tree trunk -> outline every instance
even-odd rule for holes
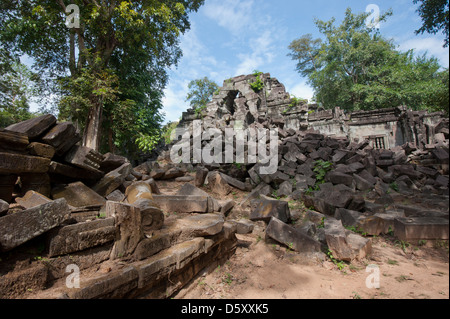
[[[95,151],[99,151],[100,141],[100,133],[102,117],[102,104],[98,102],[90,109],[85,128],[83,136],[83,141],[82,145],[94,149]]]

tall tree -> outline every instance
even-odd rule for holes
[[[425,56],[415,57],[413,51],[399,52],[393,42],[384,38],[377,29],[366,26],[367,14],[354,14],[348,8],[344,19],[340,25],[335,26],[335,19],[328,21],[315,20],[318,29],[324,36],[324,41],[314,40],[308,35],[292,42],[290,46],[291,56],[297,63],[297,69],[303,76],[307,76],[309,82],[315,90],[315,99],[323,104],[327,108],[339,106],[347,110],[362,110],[382,108],[405,105],[418,109],[446,109],[441,103],[437,103],[431,92],[439,94],[449,89],[443,85],[440,74],[440,66],[435,58],[429,58]],[[393,13],[387,12],[380,17],[380,21],[384,21]]]
[[[218,84],[205,77],[204,78],[193,80],[188,84],[189,91],[185,100],[190,102],[190,106],[195,110],[200,110],[205,107],[208,102],[210,102],[214,94],[219,88]]]
[[[444,47],[448,47],[449,43],[449,25],[450,21],[449,14],[449,0],[413,0],[413,3],[416,4],[421,3],[417,11],[422,19],[423,24],[420,29],[416,30],[416,34],[427,32],[428,33],[435,34],[441,31],[446,37],[444,41]]]
[[[100,0],[4,0],[0,5],[0,43],[8,49],[21,54],[28,54],[36,60],[35,68],[61,80],[63,93],[67,96],[62,100],[63,114],[77,120],[84,129],[83,144],[98,150],[100,146],[102,125],[104,115],[120,114],[124,107],[135,116],[129,120],[135,120],[143,108],[148,110],[145,115],[153,114],[162,105],[147,97],[165,86],[167,80],[166,67],[176,64],[182,54],[179,44],[179,35],[190,28],[188,17],[189,13],[198,10],[205,0],[142,0],[138,1]],[[133,90],[131,85],[139,80],[144,81]]]

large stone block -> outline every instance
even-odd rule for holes
[[[147,183],[142,181],[140,182],[136,182],[127,187],[126,190],[125,195],[129,204],[133,204],[139,200],[147,199],[148,200],[153,200],[152,191],[150,185]]]
[[[45,144],[37,142],[33,142],[29,144],[27,148],[28,152],[30,155],[43,157],[51,159],[55,154],[55,149],[50,145]]]
[[[51,202],[51,199],[37,192],[31,190],[31,191],[26,192],[26,193],[23,197],[19,197],[15,199],[16,203],[17,203],[26,209],[27,209],[47,203]]]
[[[154,203],[152,200],[144,199],[140,199],[133,203],[133,205],[140,209],[141,217],[142,228],[145,234],[152,234],[154,230],[159,230],[163,227],[164,221],[164,214],[162,210],[154,205]]]
[[[106,197],[108,195],[118,188],[125,180],[126,177],[130,174],[132,167],[131,163],[126,163],[121,166],[105,175],[100,181],[93,186],[93,190],[102,196]]]
[[[57,121],[55,117],[51,114],[47,114],[18,123],[8,126],[5,130],[27,134],[28,138],[31,139],[37,138],[54,125]]]
[[[64,158],[67,163],[71,164],[84,169],[91,170],[96,172],[100,172],[99,169],[104,158],[104,156],[98,152],[90,148],[82,146],[75,145],[67,152]]]
[[[51,257],[68,254],[108,243],[115,240],[116,234],[116,229],[114,225],[114,218],[109,218],[105,219],[100,219],[88,222],[80,223],[62,227],[55,229],[49,233],[49,256]]]
[[[95,170],[97,171],[85,169],[52,161],[50,164],[48,173],[51,175],[52,179],[64,180],[64,183],[68,183],[78,181],[80,180],[85,181],[97,181],[101,179],[104,175],[101,171]]]
[[[290,218],[290,212],[288,202],[276,200],[261,199],[256,201],[256,208],[252,211],[250,216],[250,220],[254,221],[258,221],[260,220],[264,221],[268,223],[272,217],[274,217],[284,222],[288,222]]]
[[[27,147],[29,143],[29,140],[27,134],[23,133],[9,131],[4,129],[0,129],[0,150],[24,151]]]
[[[50,159],[40,157],[23,155],[19,154],[15,154],[0,152],[0,174],[6,175],[11,174],[36,173],[45,173],[49,170]]]
[[[68,219],[70,212],[67,202],[63,199],[60,199],[41,205],[13,214],[5,216],[0,218],[0,251],[8,251],[58,226]]]
[[[321,248],[321,244],[313,238],[302,232],[284,223],[278,219],[273,216],[270,221],[266,230],[266,234],[270,237],[296,251],[301,252],[320,252]]]
[[[56,125],[41,138],[43,142],[50,145],[55,148],[57,155],[61,156],[71,149],[75,144],[81,140],[81,137],[78,133],[74,125],[70,122],[65,122]]]
[[[153,195],[153,199],[157,204],[164,212],[173,213],[175,212],[180,213],[206,213],[209,211],[208,206],[208,196],[174,195]]]
[[[397,238],[404,241],[433,240],[449,240],[449,220],[447,219],[436,217],[406,217],[404,218],[396,218],[394,222],[394,233]]]
[[[106,202],[105,198],[104,198],[81,182],[75,182],[61,188],[59,187],[52,189],[52,197],[55,199],[61,198],[65,198],[68,204],[74,207],[95,206],[103,206]]]
[[[144,237],[141,214],[139,208],[134,206],[116,202],[108,201],[106,203],[106,217],[114,217],[116,227],[118,228],[117,235],[111,254],[111,259],[116,259],[132,255],[138,244]]]

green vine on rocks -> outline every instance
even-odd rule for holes
[[[255,93],[259,93],[264,87],[264,83],[261,79],[261,75],[264,73],[256,70],[255,70],[253,74],[256,78],[256,81],[250,82],[250,86]]]

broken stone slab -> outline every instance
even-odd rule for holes
[[[223,201],[218,201],[218,203],[220,207],[220,213],[221,213],[225,216],[236,206],[236,202],[232,200],[227,200]]]
[[[191,184],[184,184],[178,191],[176,195],[185,196],[204,196],[208,197],[208,213],[217,212],[221,210],[221,206],[219,202],[217,200],[201,189]]]
[[[27,149],[29,154],[35,156],[46,157],[44,158],[52,159],[55,154],[55,149],[50,145],[45,144],[37,142],[33,142],[28,145]]]
[[[371,239],[367,238],[365,238],[359,235],[349,231],[347,231],[347,242],[350,248],[352,249],[353,253],[352,259],[361,260],[365,258],[371,254],[372,252],[372,243]]]
[[[213,236],[218,234],[222,231],[224,223],[225,222],[222,216],[218,214],[203,214],[201,215],[196,215],[187,217],[176,221],[175,227],[182,230],[181,236],[198,237]]]
[[[175,178],[175,181],[178,182],[182,182],[187,183],[192,181],[196,178],[195,177],[188,175],[184,176]]]
[[[188,196],[180,195],[153,195],[153,199],[156,203],[164,212],[173,213],[175,212],[180,213],[206,213],[209,211],[208,204],[208,196],[196,196],[186,195]]]
[[[98,275],[93,278],[91,277],[84,278],[81,275],[80,288],[67,289],[67,296],[71,299],[113,299],[122,298],[134,290],[138,287],[139,273],[134,267],[130,266],[123,269],[111,272],[112,273]]]
[[[328,247],[331,251],[333,255],[337,260],[350,261],[352,260],[354,256],[353,249],[348,245],[347,240],[346,229],[343,227],[342,222],[337,220],[333,218],[326,218],[324,222],[325,237]]]
[[[239,234],[248,234],[252,233],[255,225],[254,223],[248,220],[242,219],[235,221],[236,225],[236,233]]]
[[[104,158],[100,165],[100,170],[104,172],[105,173],[107,173],[120,167],[126,163],[129,162],[125,157],[118,155],[110,153],[103,154]],[[147,162],[143,164],[138,167],[144,167],[146,168],[141,170],[137,167],[134,169],[140,172],[146,172],[147,175],[149,173],[148,170]]]
[[[355,182],[356,188],[361,191],[367,191],[373,189],[373,188],[375,184],[372,183],[359,175],[353,174],[353,178]]]
[[[114,241],[116,234],[116,229],[114,223],[114,218],[109,218],[105,219],[99,219],[87,222],[78,223],[58,228],[50,231],[48,235],[49,239],[49,257],[61,256],[105,244]]]
[[[132,166],[130,163],[126,163],[107,174],[91,188],[101,196],[105,197],[121,186],[120,185],[124,183],[126,177],[130,174]]]
[[[255,200],[256,208],[251,212],[250,216],[250,220],[257,221],[261,220],[267,223],[271,222],[270,221],[271,217],[275,217],[283,222],[288,222],[290,218],[290,212],[288,202],[284,201],[276,200],[270,200],[262,198],[264,199]]]
[[[38,137],[54,125],[56,124],[56,118],[50,114],[41,116],[8,126],[5,130],[27,134],[27,135],[30,140]]]
[[[139,282],[138,287],[141,288],[152,285],[157,277],[162,277],[157,274],[167,271],[171,272],[174,270],[183,268],[189,261],[203,253],[205,248],[205,238],[196,238],[186,242],[180,243],[145,260],[133,263],[133,267],[138,270],[139,278]]]
[[[177,167],[173,167],[169,169],[168,169],[161,178],[162,179],[164,180],[173,179],[184,176],[185,174],[185,172]]]
[[[49,175],[46,173],[28,173],[20,175],[20,180],[22,185],[21,189],[21,193],[23,194],[30,190],[38,192],[45,196],[49,197],[51,193],[51,183]]]
[[[317,241],[311,237],[274,217],[272,217],[270,221],[266,230],[266,235],[275,240],[281,243],[298,252],[320,252],[321,248],[321,244]]]
[[[19,197],[15,199],[16,203],[17,203],[26,209],[27,209],[44,204],[51,202],[52,200],[45,196],[37,192],[31,190],[31,191],[26,192],[26,193],[23,197]]]
[[[218,195],[219,196],[224,196],[228,195],[231,191],[231,188],[228,183],[218,171],[212,171],[214,172],[209,172],[207,177],[208,185],[211,190],[213,193]]]
[[[9,131],[4,129],[0,129],[0,150],[1,150],[24,151],[27,147],[29,144],[29,140],[27,134],[23,133]]]
[[[0,174],[6,175],[11,174],[36,173],[45,173],[49,170],[50,159],[41,157],[16,154],[0,152]]]
[[[291,195],[293,187],[291,182],[290,181],[286,181],[282,183],[281,183],[277,191],[277,196],[284,197],[282,196],[287,197]]]
[[[113,248],[111,252],[111,259],[113,260],[119,258],[126,257],[132,255],[138,244],[144,237],[141,214],[139,208],[134,206],[116,202],[108,201],[106,203],[106,217],[114,217],[115,225],[118,229]]]
[[[65,198],[67,202],[70,206],[77,207],[93,206],[96,205],[101,206],[105,204],[106,202],[105,198],[101,196],[83,183],[81,182],[75,182],[63,187],[55,187],[52,191],[52,196],[54,199]]]
[[[350,191],[332,189],[331,191],[327,192],[317,192],[312,200],[314,206],[316,210],[326,215],[334,216],[336,208],[348,208],[352,201],[354,196]]]
[[[103,160],[104,160],[104,156],[98,152],[90,148],[82,146],[75,145],[68,151],[64,158],[64,160],[68,163],[84,169],[91,170],[98,172],[102,172],[99,169]]]
[[[64,122],[56,125],[51,129],[43,136],[41,140],[45,143],[55,148],[57,156],[62,156],[67,152],[77,143],[81,140],[81,136],[78,133],[74,125],[70,122]]]
[[[196,187],[202,187],[204,184],[209,171],[206,168],[198,166],[196,169],[195,181],[194,183]]]
[[[121,202],[125,200],[125,195],[119,190],[115,190],[110,194],[106,196],[106,199],[112,201]]]
[[[65,199],[57,199],[57,200],[6,216],[0,218],[0,251],[8,251],[60,225],[69,218],[70,212],[69,208]]]
[[[335,212],[334,218],[338,220],[341,220],[343,225],[346,226],[351,226],[356,227],[360,224],[360,220],[364,218],[359,211],[355,211],[347,209],[341,208],[337,208]]]
[[[146,234],[152,234],[152,232],[156,230],[160,230],[163,226],[164,222],[164,215],[163,211],[159,208],[154,206],[154,202],[152,200],[144,199],[140,199],[133,203],[133,205],[139,208],[141,215],[141,220],[143,232]]]
[[[222,173],[219,173],[224,180],[231,186],[235,188],[239,189],[243,191],[250,191],[251,189],[250,185],[248,185],[234,178]]]
[[[404,241],[409,241],[409,242],[421,240],[449,240],[449,220],[444,218],[434,217],[405,217],[403,218],[396,218],[394,222],[394,226],[395,230],[394,233],[397,238]]]
[[[337,171],[332,171],[327,174],[327,179],[332,183],[336,185],[337,184],[343,184],[347,186],[351,187],[353,182],[353,177],[350,175],[345,174]]]
[[[101,179],[104,175],[101,171],[97,171],[89,170],[73,166],[67,164],[63,164],[58,162],[52,161],[50,164],[48,173],[51,175],[52,179],[71,180],[68,182],[73,182],[81,180],[86,181],[97,181]]]

